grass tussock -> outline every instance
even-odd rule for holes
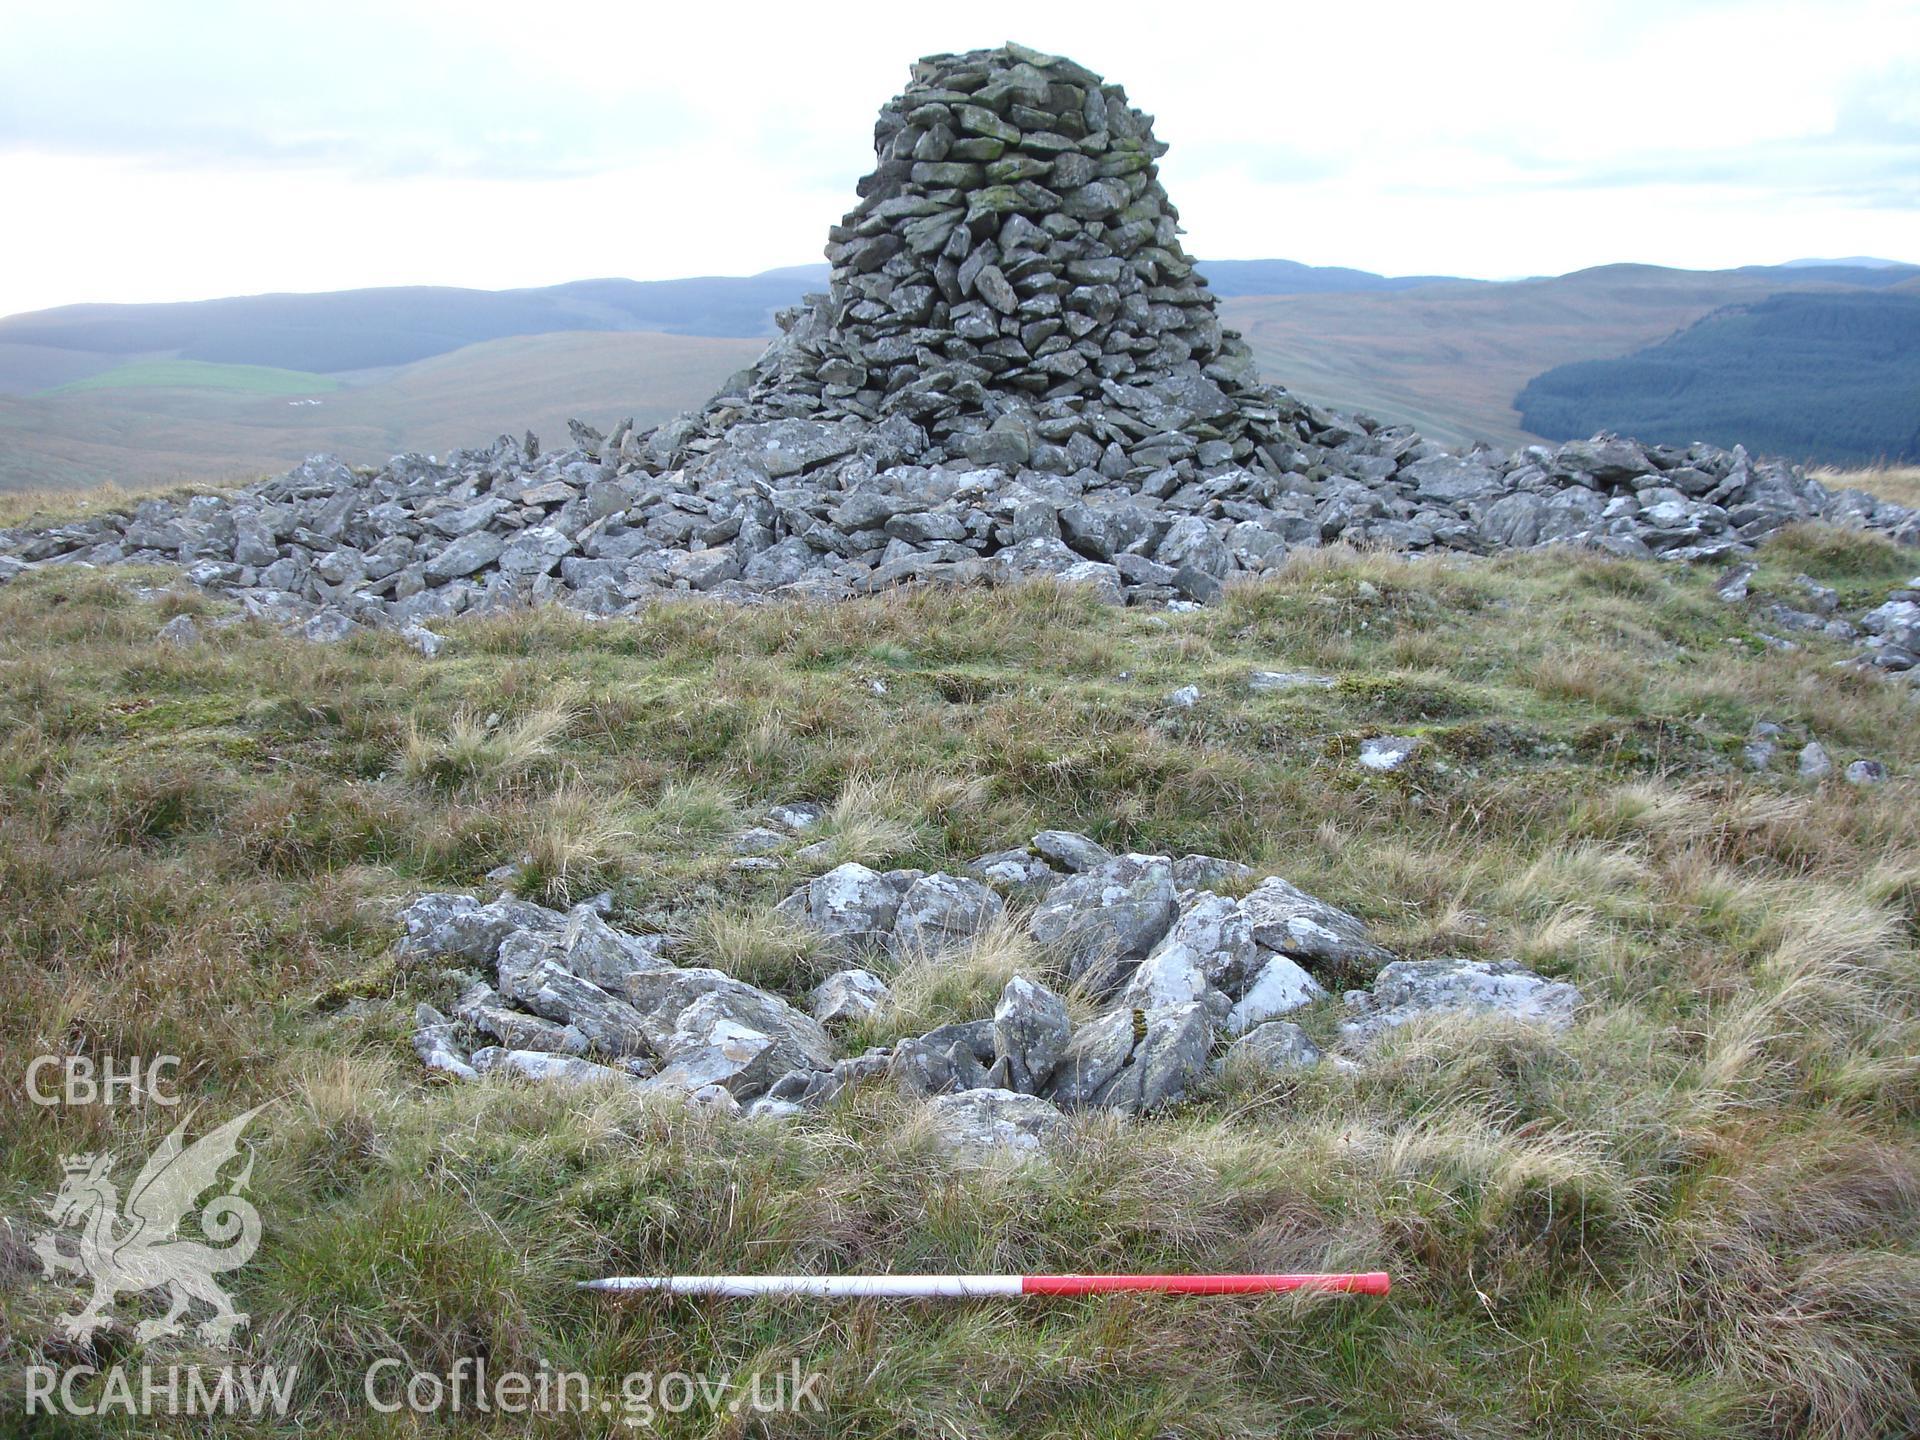
[[[462,707],[439,733],[424,733],[418,721],[410,719],[398,760],[401,773],[414,783],[449,792],[489,789],[502,791],[526,784],[552,764],[558,752],[558,743],[579,716],[571,701],[551,700],[511,720]]]
[[[492,1369],[823,1371],[827,1414],[783,1417],[778,1434],[1260,1436],[1895,1437],[1919,1414],[1920,808],[1912,803],[1920,740],[1902,687],[1837,666],[1845,650],[1819,636],[1775,653],[1698,570],[1560,554],[1460,563],[1327,547],[1191,615],[1107,610],[1073,587],[901,594],[828,608],[675,604],[614,624],[544,610],[455,621],[435,662],[382,635],[316,648],[242,621],[183,651],[152,642],[170,613],[215,614],[203,597],[138,598],[115,575],[37,572],[0,587],[0,1066],[19,1076],[33,1054],[183,1055],[182,1091],[208,1117],[264,1102],[253,1185],[269,1236],[234,1292],[255,1318],[233,1359],[300,1361],[307,1384],[285,1427],[228,1423],[226,1434],[362,1433],[365,1366],[387,1356],[428,1371],[483,1353]],[[838,862],[946,870],[1047,827],[1083,829],[1111,847],[1238,858],[1362,915],[1399,954],[1511,957],[1580,986],[1588,1003],[1567,1033],[1457,1017],[1404,1027],[1361,1069],[1225,1067],[1183,1109],[1133,1124],[1088,1115],[1051,1163],[970,1168],[932,1143],[921,1107],[876,1084],[787,1125],[746,1124],[613,1090],[434,1082],[410,1054],[408,1012],[455,982],[393,956],[394,906],[424,889],[514,890],[555,906],[611,890],[617,920],[678,935],[684,955],[795,999],[845,961],[773,914],[790,888]],[[1040,1306],[611,1306],[571,1283],[599,1272],[1388,1268],[1388,1303],[1119,1300]],[[24,1251],[64,1152],[151,1150],[175,1116],[19,1105],[0,1111],[0,1343],[10,1373],[61,1354],[52,1325],[76,1294]],[[882,958],[894,1003],[837,1038],[844,1053],[986,1015],[1015,971],[1067,988],[1013,913],[965,946]],[[1884,541],[1809,526],[1764,548],[1755,585],[1786,597],[1800,573],[1863,603],[1920,567]],[[1888,764],[1894,780],[1871,790],[1736,767],[1758,720]],[[730,837],[782,800],[828,807],[771,872],[733,870]],[[1362,738],[1418,732],[1418,763],[1378,776],[1353,761]],[[1335,686],[1253,695],[1251,669],[1319,670]],[[667,1434],[756,1434],[742,1419],[661,1416]],[[163,1363],[176,1354],[119,1324],[110,1353]],[[503,1414],[465,1414],[448,1434],[526,1434]],[[1297,1017],[1325,1045],[1341,1018],[1333,1000]],[[1163,696],[1190,682],[1203,702],[1174,713]]]
[[[526,897],[560,908],[623,882],[639,852],[630,816],[628,796],[602,796],[583,784],[569,782],[530,806],[523,823],[524,861],[515,885]]]
[[[754,985],[792,995],[803,994],[842,965],[825,951],[815,933],[769,910],[717,908],[702,913],[694,925],[684,963],[710,966]]]
[[[1057,984],[1059,977],[1050,973],[1046,959],[1026,932],[1021,914],[1010,913],[999,918],[967,942],[928,953],[913,953],[900,957],[890,977],[892,1004],[856,1037],[864,1044],[883,1044],[921,1034],[937,1026],[991,1016],[1001,992],[1016,972]]]
[[[882,781],[861,773],[847,778],[828,812],[807,840],[824,847],[814,862],[822,871],[844,863],[859,863],[880,868],[912,852],[925,815],[925,801],[911,796],[907,783],[898,779]]]

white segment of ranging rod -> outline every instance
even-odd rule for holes
[[[1023,1277],[979,1275],[775,1276],[696,1276],[620,1277],[584,1282],[584,1288],[618,1292],[651,1291],[685,1295],[733,1296],[796,1295],[827,1297],[950,1298],[994,1296],[1016,1296],[1022,1293]]]
[[[1127,1291],[1191,1295],[1264,1294],[1303,1290],[1334,1293],[1388,1294],[1391,1280],[1385,1272],[1352,1273],[1132,1274],[1102,1275],[847,1275],[691,1276],[616,1277],[580,1282],[581,1288],[610,1292],[742,1297],[772,1295],[827,1297],[948,1298],[1035,1295],[1081,1295]]]

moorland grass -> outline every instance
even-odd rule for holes
[[[765,1433],[913,1436],[1898,1436],[1920,1412],[1920,973],[1914,933],[1920,893],[1919,729],[1907,687],[1847,668],[1826,639],[1777,652],[1711,590],[1711,572],[1552,552],[1462,564],[1329,549],[1190,615],[1113,610],[1062,587],[901,594],[826,608],[676,603],[612,624],[546,610],[453,622],[434,661],[384,633],[313,647],[190,595],[140,601],[111,576],[39,571],[0,588],[0,1065],[15,1078],[39,1052],[187,1056],[182,1090],[210,1118],[267,1100],[252,1183],[267,1237],[232,1289],[253,1318],[238,1358],[301,1362],[302,1391],[280,1434],[416,1434],[360,1401],[366,1365],[389,1355],[430,1371],[479,1353],[495,1368],[823,1370],[829,1411],[767,1420]],[[1110,846],[1239,858],[1357,912],[1403,955],[1512,957],[1581,986],[1588,1003],[1568,1033],[1457,1019],[1408,1028],[1365,1067],[1278,1075],[1235,1064],[1179,1111],[1135,1122],[1085,1117],[1056,1165],[965,1171],[930,1142],[918,1106],[873,1085],[789,1124],[747,1124],[604,1092],[434,1083],[407,1047],[412,1005],[452,998],[439,962],[395,958],[396,905],[518,861],[521,893],[556,903],[610,888],[616,923],[680,933],[699,960],[795,993],[827,962],[769,912],[791,884],[841,859],[942,869],[1047,827],[1080,828]],[[1387,1268],[1388,1300],[1116,1300],[1019,1305],[607,1304],[571,1283],[603,1272],[1276,1269]],[[65,1152],[145,1153],[179,1117],[154,1111],[32,1108],[11,1081],[0,1123],[0,1340],[11,1385],[29,1361],[77,1359],[51,1332],[74,1287],[41,1279],[26,1246]],[[1044,964],[1012,923],[962,953],[899,962],[900,1012],[846,1037],[853,1046],[984,1013],[1010,969]],[[1910,551],[1813,528],[1767,546],[1756,583],[1784,595],[1798,573],[1863,594],[1910,569]],[[1896,779],[1871,790],[1739,769],[1739,746],[1762,718],[1889,765]],[[772,876],[731,870],[726,837],[776,801],[825,800],[830,855]],[[466,1413],[430,1427],[443,1434],[606,1434],[607,1425]],[[1416,761],[1386,776],[1353,763],[1361,739],[1418,733]],[[749,1435],[761,1421],[700,1411],[655,1422],[665,1434]],[[107,1344],[116,1358],[216,1358],[118,1327]],[[1334,688],[1252,694],[1253,668],[1325,670]],[[201,617],[200,645],[157,646],[158,626],[180,611]],[[1339,1020],[1334,1000],[1302,1017],[1326,1041]],[[157,1419],[122,1433],[207,1433]]]

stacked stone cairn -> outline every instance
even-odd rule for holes
[[[668,595],[847,597],[902,583],[998,583],[1044,574],[1091,586],[1112,602],[1179,606],[1210,601],[1228,580],[1274,568],[1295,548],[1342,540],[1403,550],[1477,553],[1563,542],[1641,558],[1734,558],[1783,524],[1816,519],[1920,542],[1920,515],[1857,490],[1831,491],[1796,467],[1710,446],[1649,446],[1615,437],[1454,456],[1406,427],[1327,412],[1258,381],[1249,348],[1220,322],[1213,296],[1187,254],[1155,163],[1165,148],[1121,89],[1071,61],[1013,46],[924,59],[876,123],[876,164],[829,240],[830,290],[779,316],[782,335],[702,409],[644,433],[623,422],[608,435],[574,421],[569,449],[542,453],[535,437],[357,471],[324,455],[235,496],[156,501],[57,528],[0,532],[0,582],[30,566],[156,561],[316,640],[551,599],[600,615],[626,614]]]

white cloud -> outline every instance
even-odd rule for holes
[[[1422,4],[1167,9],[1110,3],[974,4],[956,26],[899,5],[652,7],[573,0],[341,0],[288,7],[226,0],[64,0],[11,6],[0,19],[0,178],[11,212],[0,312],[82,300],[172,299],[249,291],[431,282],[506,287],[598,275],[737,273],[813,259],[870,160],[871,119],[918,54],[1014,39],[1067,53],[1124,84],[1173,146],[1162,172],[1201,256],[1277,256],[1405,273],[1546,274],[1612,259],[1713,267],[1817,253],[1880,252],[1920,260],[1920,8],[1901,0]]]

